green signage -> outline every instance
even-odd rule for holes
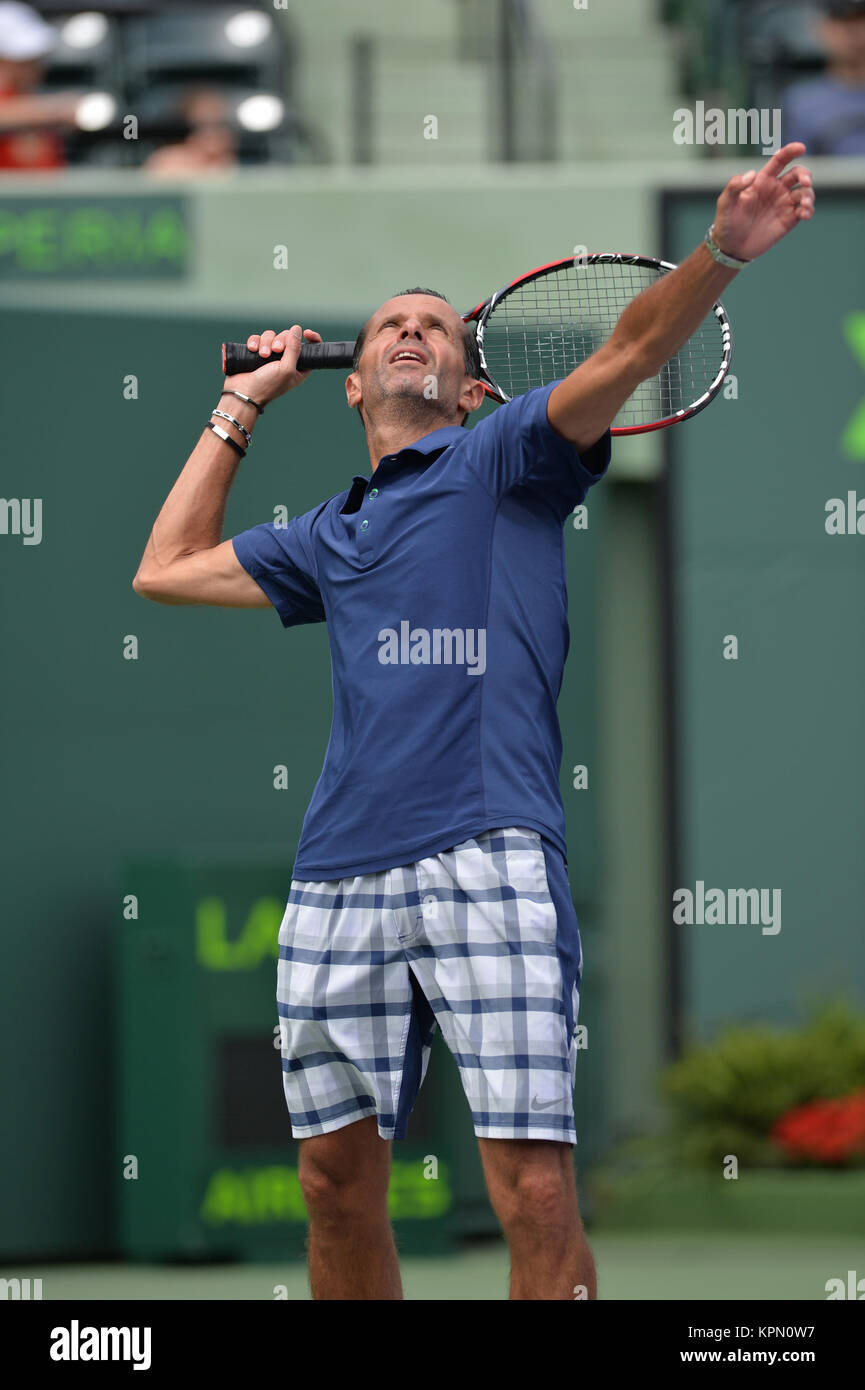
[[[863,402],[848,423],[842,439],[842,449],[850,457],[857,459],[865,459],[865,402]],[[848,315],[844,321],[844,333],[850,348],[861,365],[865,370],[865,313],[856,312]]]
[[[212,896],[198,900],[195,911],[196,927],[196,956],[201,968],[212,971],[238,971],[255,970],[266,960],[278,959],[278,935],[285,908],[283,899],[261,898],[253,902],[239,936],[232,940],[228,931],[228,911],[226,903],[222,898]]]
[[[285,1165],[268,1165],[263,1167],[238,1169],[222,1167],[210,1173],[200,1212],[201,1221],[207,1226],[241,1225],[246,1226],[280,1222],[306,1222],[307,1215],[296,1168]],[[393,1160],[388,1197],[389,1213],[392,1219],[429,1219],[441,1216],[452,1205],[452,1195],[445,1165],[436,1165],[434,1177],[427,1160],[407,1161]]]
[[[113,196],[79,198],[55,196],[0,198],[0,280],[175,278],[186,276],[190,237],[186,201],[181,195]]]

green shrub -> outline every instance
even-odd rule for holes
[[[670,1146],[684,1163],[716,1167],[726,1154],[735,1154],[741,1162],[753,1166],[777,1166],[790,1161],[769,1136],[774,1122],[788,1110],[817,1098],[831,1099],[848,1095],[865,1085],[865,1018],[841,1003],[822,1007],[803,1029],[785,1031],[765,1026],[729,1027],[712,1044],[692,1047],[663,1074],[661,1085],[672,1114]]]

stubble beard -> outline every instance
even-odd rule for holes
[[[381,387],[371,415],[367,409],[364,413],[367,419],[379,426],[383,424],[402,424],[413,428],[423,427],[427,433],[452,422],[456,409],[448,412],[441,398],[425,395],[423,387],[408,381],[404,383],[382,383],[379,376],[377,383]]]

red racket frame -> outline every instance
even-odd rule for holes
[[[474,322],[477,326],[477,336],[483,370],[485,374],[484,389],[489,397],[501,404],[511,399],[498,388],[488,370],[483,351],[483,331],[486,320],[500,301],[516,288],[544,275],[571,265],[584,266],[597,263],[625,263],[652,269],[674,270],[677,266],[668,262],[636,253],[590,253],[586,252],[542,265],[518,277],[463,316],[464,323]],[[611,435],[618,436],[646,433],[670,427],[693,417],[708,406],[717,395],[724,383],[732,360],[732,330],[728,316],[720,300],[711,308],[718,321],[722,348],[721,365],[708,390],[688,407],[665,419],[645,425],[611,427]]]

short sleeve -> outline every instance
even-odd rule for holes
[[[499,407],[472,429],[470,447],[473,465],[484,487],[496,500],[520,484],[532,484],[557,500],[563,517],[583,501],[590,487],[605,475],[611,461],[611,437],[609,429],[582,455],[575,446],[557,433],[547,420],[547,400],[557,381],[543,387],[534,389]]]
[[[314,512],[293,518],[285,525],[262,523],[232,537],[232,543],[237,559],[267,595],[285,627],[327,620],[315,573],[313,554],[313,522],[321,508]]]
[[[784,125],[785,140],[805,143],[810,150],[817,134],[814,119],[814,102],[809,91],[810,84],[797,83],[786,90],[783,97]]]

